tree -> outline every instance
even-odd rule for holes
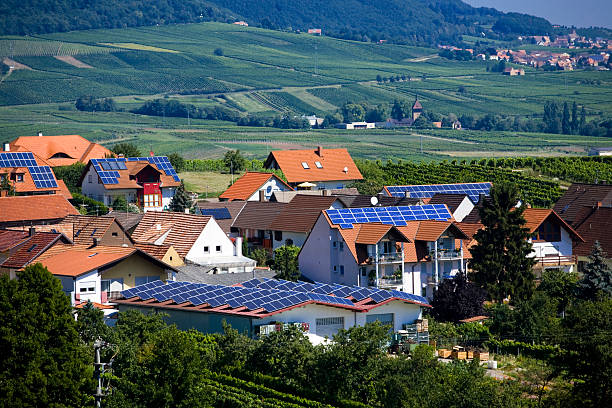
[[[14,187],[9,178],[9,173],[0,175],[0,192],[6,192],[7,197],[8,196],[13,196],[15,195],[15,191]],[[1,197],[3,195],[1,194],[0,194]]]
[[[382,81],[382,78],[380,74],[379,73],[376,77],[376,81],[379,83],[383,82]]]
[[[558,313],[564,314],[566,309],[575,298],[576,286],[578,279],[576,273],[569,273],[559,269],[552,269],[543,272],[541,282],[537,288],[537,292],[543,292],[549,297],[557,302],[558,306]]]
[[[192,206],[192,202],[190,198],[185,189],[184,183],[182,180],[178,188],[177,188],[169,206],[169,210],[175,212],[185,212],[186,209],[190,209]]]
[[[397,100],[395,100],[392,107],[391,112],[391,118],[398,120],[402,120],[405,116],[406,118],[406,113],[404,112],[404,108],[401,103]]]
[[[182,172],[185,168],[185,160],[183,157],[176,153],[172,153],[167,156],[170,162],[177,173],[178,173]]]
[[[591,254],[589,256],[589,261],[585,264],[582,278],[578,283],[578,294],[580,298],[587,300],[596,300],[599,293],[607,297],[612,297],[612,271],[606,263],[607,254],[603,250],[599,242],[595,241]]]
[[[527,300],[534,291],[534,277],[532,269],[536,261],[530,255],[532,251],[532,244],[527,240],[530,236],[529,229],[525,228],[526,221],[523,216],[525,205],[516,207],[519,197],[519,191],[516,185],[508,183],[500,183],[493,186],[490,192],[490,200],[484,200],[479,211],[484,228],[478,231],[474,237],[478,243],[470,249],[472,255],[471,268],[474,282],[487,291],[491,299],[500,303],[507,297],[517,300]]]
[[[343,118],[344,122],[356,122],[363,121],[365,117],[365,111],[364,107],[360,104],[351,103],[347,103],[342,106],[341,111]]]
[[[432,313],[435,318],[442,321],[451,321],[456,322],[462,319],[484,314],[483,303],[486,298],[486,292],[471,282],[468,282],[464,273],[459,273],[452,279],[445,279],[439,286],[434,295],[432,303],[433,309]]]
[[[562,133],[565,134],[571,134],[571,127],[570,116],[569,107],[567,102],[565,102],[563,106],[563,110],[561,123]]]
[[[62,166],[54,167],[53,170],[57,179],[63,180],[68,188],[72,192],[80,192],[81,188],[79,184],[80,178],[82,174],[85,167],[85,164],[79,162],[75,162],[74,164],[67,166]]]
[[[571,126],[572,134],[577,134],[579,129],[579,125],[577,108],[577,104],[574,100],[572,107],[571,122]]]
[[[117,195],[119,196],[116,196],[111,205],[112,208],[114,212],[127,212],[128,210],[128,204],[126,198],[121,195]]]
[[[17,273],[18,279],[11,280],[5,273],[0,278],[0,349],[2,353],[0,360],[0,406],[37,406],[78,407],[86,405],[85,394],[91,391],[92,368],[87,365],[91,359],[87,355],[79,338],[69,297],[62,291],[62,286],[59,280],[40,264],[34,264]]]
[[[89,301],[79,309],[77,311],[76,327],[82,341],[88,344],[92,344],[97,338],[106,339],[109,334],[110,329],[104,321],[104,312],[94,307],[95,306]]]
[[[216,48],[214,51],[214,55],[219,56],[223,56],[224,54],[223,49],[221,48]]]
[[[131,143],[118,143],[111,148],[111,151],[117,155],[121,154],[125,157],[141,157],[142,155],[140,151],[137,146]]]
[[[233,150],[225,153],[223,160],[226,167],[229,170],[233,173],[239,172],[245,169],[247,165],[247,161],[242,155],[239,150]]]
[[[300,249],[299,247],[292,245],[285,245],[274,250],[274,268],[277,273],[276,278],[293,281],[297,281],[300,277],[300,273],[298,265],[298,256]]]

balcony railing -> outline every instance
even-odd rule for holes
[[[390,276],[382,276],[384,277],[378,279],[378,287],[385,287],[402,285],[403,281],[402,277]]]
[[[537,263],[534,267],[541,267],[539,268],[548,267],[561,266],[572,265],[577,263],[577,255],[559,255],[555,256],[535,257]]]
[[[366,261],[367,264],[372,264],[379,263],[377,264],[396,263],[401,263],[403,259],[401,252],[394,252],[392,253],[384,253],[378,254],[378,258],[375,256],[369,256]]]
[[[456,259],[461,258],[461,250],[444,250],[438,249],[437,255],[439,260],[440,259]],[[432,258],[432,260],[435,256],[435,251],[431,251],[430,254]]]

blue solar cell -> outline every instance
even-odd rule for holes
[[[202,215],[207,215],[212,216],[215,220],[230,219],[231,219],[231,216],[229,210],[225,207],[221,207],[223,208],[200,208],[200,211]]]

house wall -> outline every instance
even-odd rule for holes
[[[457,208],[453,214],[454,218],[459,222],[460,222],[473,210],[474,206],[472,202],[468,197],[464,197],[464,199],[460,205]]]
[[[175,187],[163,187],[161,188],[162,196],[162,206],[164,210],[168,209],[171,201],[174,196],[176,189]]]
[[[298,257],[299,269],[304,276],[315,281],[327,282],[331,281],[331,238],[331,229],[324,216],[320,215],[318,219],[303,246]]]
[[[139,255],[132,255],[115,265],[105,270],[101,273],[102,279],[106,280],[115,279],[123,279],[123,290],[126,290],[136,286],[135,277],[159,277],[159,279],[165,282],[167,280],[168,272],[165,268],[156,265]]]
[[[180,256],[176,250],[171,246],[166,253],[162,259],[163,262],[171,266],[176,267],[182,266],[185,264]]]
[[[228,257],[234,256],[234,246],[232,242],[212,217],[207,223],[205,227],[185,257],[185,260],[198,264],[205,259],[208,259],[221,256]],[[204,252],[204,248],[206,245],[209,249],[208,253]],[[216,246],[221,246],[221,250],[217,253]]]
[[[570,235],[568,231],[561,226],[561,241],[555,242],[532,242],[533,246],[533,251],[531,255],[538,257],[544,257],[548,255],[553,255],[568,256],[572,255],[572,240]]]
[[[281,246],[285,245],[287,240],[290,239],[293,241],[293,245],[300,247],[302,247],[308,235],[306,233],[302,233],[287,231],[282,231],[282,239],[279,241],[275,240],[275,235],[273,232],[273,249],[276,249]]]
[[[103,236],[99,244],[106,246],[122,246],[133,247],[133,243],[127,235],[116,222],[111,223],[109,228]]]
[[[100,181],[96,171],[91,165],[84,178],[81,186],[82,194],[88,197],[98,201],[106,203],[105,196],[107,191],[103,184]]]
[[[313,179],[312,183],[318,185],[313,189],[324,190],[337,189],[348,188],[346,187],[351,184],[356,180],[349,180],[327,181],[314,181]]]
[[[277,180],[276,177],[270,177],[270,179],[254,193],[249,197],[247,201],[259,201],[259,192],[264,190],[264,195],[267,201],[272,195],[274,191],[287,191],[290,189],[286,185]]]

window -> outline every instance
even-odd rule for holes
[[[0,182],[4,182],[5,178],[6,178],[6,174],[0,174]]]
[[[23,182],[24,180],[24,175],[22,174],[16,174],[16,182]]]
[[[118,235],[118,233],[117,232],[113,232],[110,234],[114,237],[117,237]]]
[[[337,241],[333,241],[333,248],[336,248],[338,243]]]
[[[222,246],[218,245],[216,247],[216,252],[221,252],[221,247]]]
[[[158,276],[144,276],[138,277],[139,276],[135,277],[135,282],[136,286],[142,285],[143,284],[160,280],[160,277]]]
[[[78,237],[80,235],[81,231],[81,229],[80,229],[76,231],[75,236],[76,237]]]
[[[334,265],[333,270],[335,272],[337,272],[337,267],[338,266]]]
[[[96,229],[95,227],[91,233],[91,236],[94,236],[97,231],[97,227]]]
[[[362,267],[360,268],[361,272],[361,276],[365,277],[367,275],[367,271],[366,267]]]
[[[94,293],[96,284],[95,282],[81,282],[80,285],[79,293]]]
[[[342,251],[344,250],[344,242],[340,241],[339,244],[339,250]]]
[[[303,162],[301,163],[303,168],[305,169],[309,169],[309,166],[307,162]]]
[[[145,194],[143,197],[144,203],[144,207],[160,207],[161,205],[160,195],[158,194]]]
[[[92,180],[93,178],[91,174],[89,174],[88,177],[88,182],[90,185],[93,181]]]
[[[204,249],[204,253],[209,253],[209,246],[204,246],[203,251]]]
[[[550,242],[556,242],[561,241],[561,235],[560,226],[549,221],[545,221],[539,228],[534,236],[535,241],[536,240]]]
[[[282,231],[274,231],[274,237],[275,241],[282,241]]]
[[[315,161],[315,164],[317,168],[321,169],[323,168],[322,164],[318,161]]]
[[[340,265],[340,274],[343,275],[344,275],[344,265]]]

